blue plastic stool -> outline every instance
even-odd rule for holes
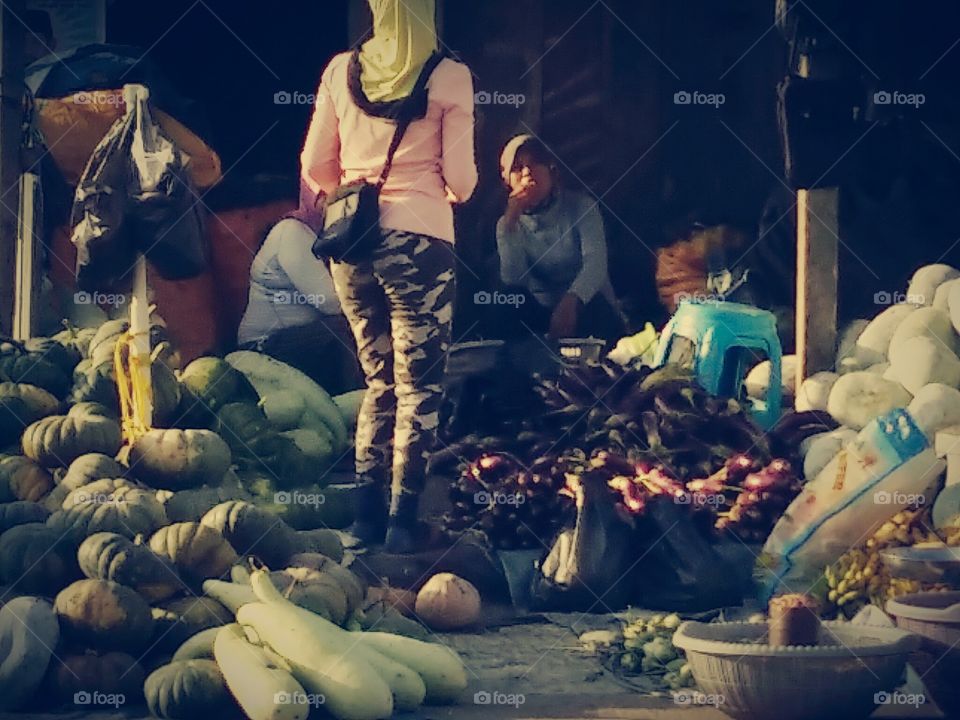
[[[774,315],[767,311],[739,303],[716,301],[683,301],[662,332],[655,361],[657,368],[671,362],[691,370],[705,389],[712,394],[733,397],[746,404],[753,419],[764,429],[772,428],[781,415],[782,405],[781,373],[782,353]],[[747,400],[743,386],[745,376],[753,366],[765,360],[771,360],[770,383],[765,401]]]

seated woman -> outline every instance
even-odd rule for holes
[[[322,225],[322,210],[315,208],[315,198],[306,187],[302,187],[300,207],[273,226],[252,263],[248,305],[239,328],[238,343],[241,349],[250,349],[264,353],[301,370],[333,395],[361,387],[363,383],[352,333],[342,312],[329,269],[311,253],[316,233]]]
[[[506,211],[497,224],[497,240],[501,280],[506,286],[521,289],[528,301],[513,315],[529,329],[556,339],[591,336],[614,341],[627,333],[608,274],[607,247],[602,218],[597,205],[588,195],[563,188],[559,183],[556,168],[543,144],[530,135],[519,135],[507,144],[501,156],[501,175],[510,190]]]

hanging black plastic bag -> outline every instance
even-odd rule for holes
[[[697,525],[688,505],[675,503],[665,498],[661,501],[649,503],[638,521],[634,542],[638,548],[644,548],[642,558],[631,571],[632,587],[630,598],[631,604],[651,609],[664,609],[687,612],[699,612],[739,604],[751,590],[751,579],[754,557],[742,543],[720,543],[714,538],[708,538]]]
[[[135,125],[131,112],[117,120],[94,150],[78,183],[71,214],[72,241],[77,250],[76,267],[76,281],[79,289],[88,292],[114,290],[124,292],[130,288],[129,276],[136,260],[136,249],[127,216],[130,148],[133,140]]]
[[[550,550],[540,563],[532,581],[531,594],[531,609],[536,611],[577,612],[609,612],[623,609],[630,602],[632,567],[643,550],[633,542],[635,532],[632,521],[617,510],[615,498],[608,488],[606,474],[586,472],[582,477],[577,492],[577,516],[574,528],[565,530],[558,536]]]
[[[203,232],[202,206],[186,170],[187,157],[163,132],[150,113],[146,91],[137,91],[133,112],[134,130],[130,151],[129,215],[138,250],[144,254],[158,273],[167,280],[189,279],[202,273],[208,267],[209,251]]]

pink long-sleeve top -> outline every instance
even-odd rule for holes
[[[471,73],[465,65],[445,57],[437,66],[428,83],[428,110],[426,116],[410,125],[396,154],[390,175],[381,195],[381,224],[384,229],[403,230],[454,242],[453,202],[465,202],[473,193],[478,180],[474,147],[474,94]],[[349,53],[342,53],[332,59],[323,73],[314,112],[301,157],[302,177],[313,191],[330,194],[341,184],[363,179],[375,183],[383,170],[387,153],[396,125],[387,120],[367,115],[354,102],[348,86]]]

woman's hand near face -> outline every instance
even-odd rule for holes
[[[549,335],[556,340],[573,337],[576,333],[582,303],[578,296],[572,293],[568,293],[561,300],[555,308],[551,317]]]
[[[523,213],[532,208],[535,203],[535,197],[533,190],[532,181],[521,183],[508,197],[505,215],[509,229],[514,229],[519,218]]]

